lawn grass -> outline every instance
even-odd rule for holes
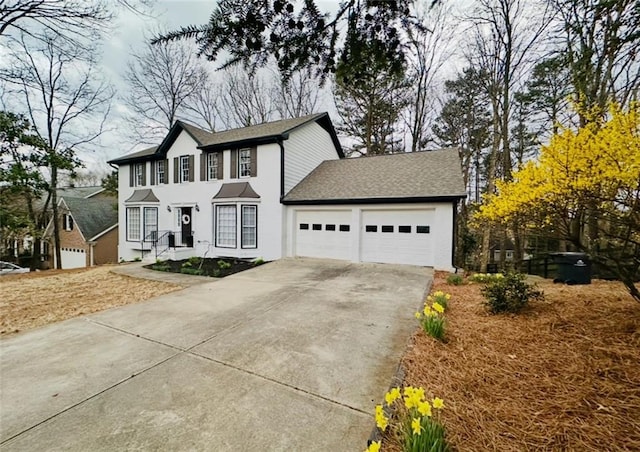
[[[436,341],[417,329],[402,360],[405,371],[405,385],[420,386],[444,399],[447,408],[442,412],[448,440],[454,450],[467,451],[566,451],[640,450],[640,303],[634,302],[619,282],[595,281],[591,285],[577,286],[554,285],[551,281],[541,281],[538,286],[545,291],[545,301],[536,302],[518,315],[489,315],[483,307],[479,284],[446,285],[447,274],[437,273],[433,290],[443,290],[452,294],[447,313],[447,344]],[[383,439],[383,451],[401,451],[401,446],[388,436]]]

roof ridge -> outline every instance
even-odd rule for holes
[[[459,147],[448,147],[444,148],[431,150],[425,150],[405,152],[401,152],[386,154],[380,154],[368,156],[366,154],[358,157],[352,157],[341,159],[339,160],[348,161],[355,161],[364,158],[369,160],[382,157],[392,157],[413,155],[431,153],[445,151],[450,151],[457,150]],[[328,160],[327,162],[335,161],[333,160]]]

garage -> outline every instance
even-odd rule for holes
[[[426,266],[448,271],[453,270],[457,207],[466,194],[462,176],[458,149],[446,149],[439,151],[419,152],[324,161],[286,194],[282,201],[287,207],[287,224],[291,239],[287,243],[286,255],[328,258],[364,262]]]
[[[426,210],[363,210],[361,224],[360,260],[364,262],[370,262],[427,266],[434,266],[431,226],[434,222],[435,209]]]
[[[85,250],[79,249],[65,248],[61,248],[61,257],[62,269],[82,268],[86,267],[86,254]]]
[[[327,258],[345,260],[350,260],[351,234],[351,210],[328,210],[314,211],[300,210],[296,212],[296,225],[295,244],[297,256]]]

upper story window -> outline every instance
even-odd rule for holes
[[[166,183],[166,174],[165,161],[161,160],[156,162],[156,178],[157,184],[162,184]]]
[[[64,230],[68,231],[72,231],[73,229],[73,217],[69,214],[64,214],[63,219],[63,224]]]
[[[190,180],[189,163],[189,156],[182,156],[179,158],[180,166],[180,182],[187,182]]]
[[[239,151],[238,166],[238,172],[240,177],[251,177],[251,153],[250,149],[242,149]]]
[[[207,153],[207,159],[206,163],[207,167],[207,180],[214,180],[218,179],[219,169],[218,170],[219,164],[218,153]]]
[[[129,167],[129,187],[143,186],[147,184],[146,175],[146,162],[142,162],[140,163],[132,163]]]

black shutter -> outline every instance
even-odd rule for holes
[[[193,155],[189,155],[188,157],[189,177],[189,182],[194,182],[195,178],[195,156]]]
[[[134,185],[134,180],[135,164],[130,164],[129,167],[129,171],[130,175],[129,182],[130,187],[133,187]]]
[[[251,177],[257,177],[257,146],[256,148],[255,146],[250,148],[250,163]]]
[[[169,161],[170,160],[166,159],[164,161],[164,166],[163,170],[164,176],[164,183],[167,184],[168,184],[169,174],[168,176],[169,170]]]
[[[72,231],[74,227],[73,217],[69,214],[68,216],[69,222],[69,230]]]
[[[174,183],[179,183],[179,159],[180,158],[176,157],[173,159],[174,165]]]
[[[208,155],[203,152],[200,156],[200,181],[204,181],[207,180],[206,177],[208,172],[207,169],[207,156]]]
[[[238,155],[238,151],[237,149],[233,149],[232,151],[231,149],[231,162],[230,160],[231,166],[231,172],[230,177],[233,179],[237,178],[237,173],[238,167],[237,169],[238,164],[237,163]]]
[[[223,178],[223,158],[224,152],[220,152],[216,155],[218,155],[217,159],[218,161],[217,175],[217,179],[222,180]]]
[[[141,185],[144,186],[146,185],[146,179],[147,167],[146,162],[144,162],[141,164],[142,168],[142,181]]]
[[[150,164],[150,185],[155,185],[156,183],[156,174],[158,162],[156,161],[151,161]]]

